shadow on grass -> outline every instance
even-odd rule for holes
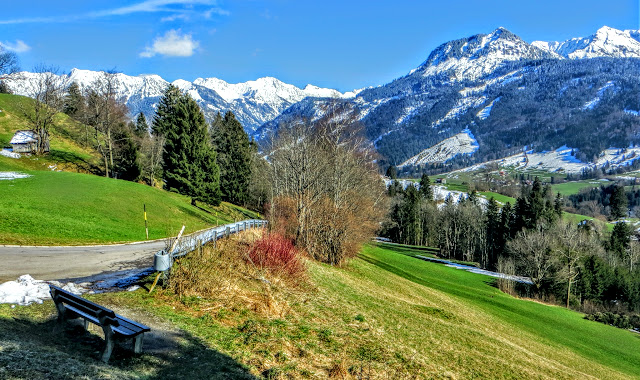
[[[104,345],[101,332],[96,331],[95,326],[91,325],[90,332],[85,332],[79,321],[67,322],[63,328],[54,329],[57,324],[55,318],[39,323],[28,319],[0,317],[0,378],[33,379],[115,378],[176,379],[202,378],[211,379],[257,379],[248,370],[229,356],[207,347],[196,338],[182,331],[163,331],[153,330],[145,336],[143,354],[133,354],[131,341],[118,342],[108,365],[99,361],[101,351]]]
[[[437,248],[425,247],[409,246],[398,244],[381,243],[379,242],[374,244],[389,251],[390,251],[410,256],[415,256],[418,252],[422,254],[429,254],[435,257],[439,251]]]
[[[49,153],[49,157],[53,160],[61,163],[73,165],[79,171],[88,172],[95,175],[103,175],[102,170],[87,161],[75,153],[64,151],[52,149]]]
[[[195,208],[200,209],[202,208],[198,207],[194,207],[190,205],[189,206],[179,205],[176,207],[183,213],[189,215],[202,221],[208,224],[212,224],[215,220],[213,216],[209,216],[211,213],[207,211],[207,215],[204,215],[195,211]]]

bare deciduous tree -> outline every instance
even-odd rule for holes
[[[519,268],[519,272],[531,278],[536,290],[536,292],[539,296],[544,281],[551,277],[552,272],[555,261],[555,257],[552,253],[552,240],[549,233],[539,226],[535,229],[531,230],[524,229],[517,234],[516,238],[510,241],[507,246],[509,251],[511,251],[516,259]]]
[[[587,255],[598,253],[601,249],[601,245],[594,234],[585,229],[579,229],[575,224],[563,221],[561,221],[554,229],[557,242],[554,252],[557,254],[562,267],[559,273],[560,276],[567,281],[567,298],[566,305],[569,309],[570,301],[571,287],[573,282],[577,277],[579,273],[578,264],[581,258]]]
[[[22,108],[22,112],[31,125],[31,126],[38,138],[36,149],[36,154],[43,154],[49,150],[50,131],[54,123],[55,116],[62,107],[64,87],[56,68],[44,66],[39,66],[34,69],[34,74],[28,82],[29,88],[29,95],[34,101],[25,104]]]
[[[270,157],[274,200],[291,209],[295,217],[295,237],[297,244],[305,248],[315,259],[335,265],[340,263],[347,257],[356,253],[360,244],[373,234],[379,225],[386,198],[383,183],[373,162],[374,158],[370,147],[354,125],[356,117],[355,111],[338,103],[331,103],[323,112],[323,116],[313,123],[299,120],[286,127],[282,127],[272,146],[272,153]]]
[[[121,129],[126,125],[128,110],[125,104],[117,95],[118,77],[112,72],[102,72],[100,77],[93,82],[85,96],[87,100],[86,112],[82,120],[84,123],[93,127],[95,134],[95,148],[101,155],[103,160],[105,176],[109,177],[114,165],[114,160],[116,141],[116,132]]]

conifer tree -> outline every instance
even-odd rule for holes
[[[67,94],[64,99],[63,110],[64,113],[72,117],[75,117],[83,111],[84,107],[84,98],[77,83],[73,82],[67,90]]]
[[[141,112],[140,112],[137,117],[136,119],[134,131],[137,136],[141,137],[148,133],[149,126],[148,125],[145,115]]]
[[[220,170],[220,187],[223,200],[236,204],[245,204],[248,198],[249,183],[251,178],[252,148],[247,134],[232,112],[228,111],[223,118],[219,113],[215,117],[211,125],[212,143],[214,149],[217,153],[217,163]]]
[[[164,135],[167,129],[171,128],[172,118],[172,114],[175,110],[177,101],[183,96],[179,89],[173,85],[171,83],[166,89],[156,109],[156,114],[153,121],[152,128],[152,133],[159,135]]]
[[[216,154],[210,144],[210,138],[204,116],[198,105],[190,96],[176,92],[177,88],[170,86],[165,93],[165,98],[161,101],[162,106],[162,114],[157,114],[154,123],[157,131],[163,133],[165,137],[165,144],[163,156],[163,172],[166,188],[191,197],[193,206],[198,200],[216,206],[220,201],[219,171],[216,161]]]
[[[434,195],[429,176],[427,174],[423,174],[420,181],[420,192],[423,198],[429,201],[433,201]]]

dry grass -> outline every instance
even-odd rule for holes
[[[186,303],[195,298],[199,300],[199,308],[202,313],[215,314],[224,309],[248,309],[266,318],[283,318],[292,310],[290,304],[298,301],[305,296],[310,287],[307,282],[303,264],[293,272],[267,266],[256,265],[250,258],[250,251],[263,240],[262,230],[254,229],[217,242],[213,245],[208,245],[180,260],[173,270],[168,289]]]

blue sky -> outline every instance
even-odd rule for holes
[[[93,70],[112,69],[131,75],[155,73],[170,81],[177,79],[193,80],[199,77],[217,77],[233,84],[269,75],[303,88],[307,83],[343,91],[386,83],[405,74],[425,60],[432,49],[445,42],[479,33],[488,33],[501,25],[526,40],[565,40],[572,37],[588,36],[604,25],[620,29],[639,29],[639,0],[524,1],[516,0],[471,1],[345,0],[340,1],[280,0],[92,0],[54,1],[4,1],[0,15],[0,44],[17,52],[23,69],[28,70],[39,64],[54,65],[66,73],[74,67]]]

